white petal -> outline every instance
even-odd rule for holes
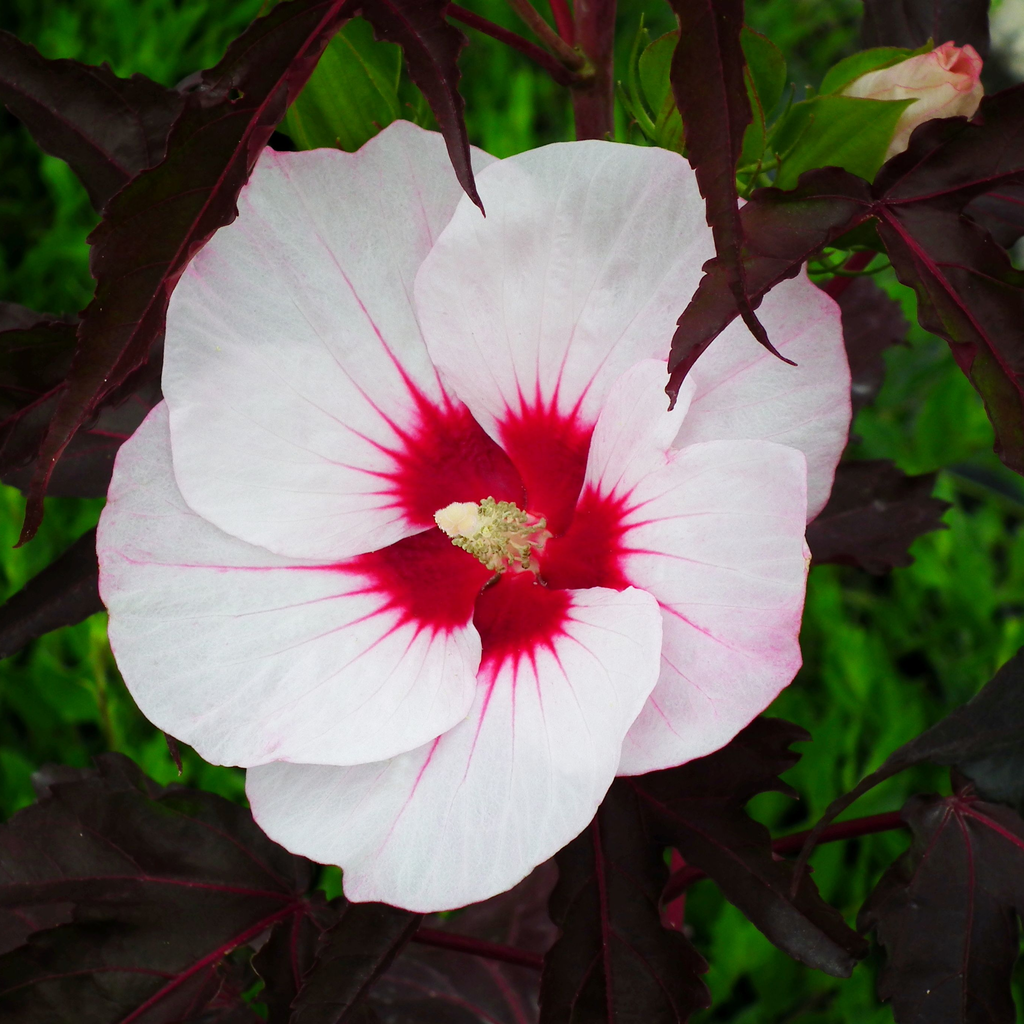
[[[440,136],[398,120],[353,155],[332,149],[289,154],[265,150],[238,202],[238,220],[219,231],[191,262],[174,291],[168,312],[163,388],[170,409],[175,474],[187,504],[226,532],[281,554],[304,558],[345,557],[376,549],[431,525],[420,509],[411,511],[395,473],[430,475],[430,441],[458,411],[446,399],[424,347],[410,300],[415,271],[452,213],[461,194]],[[491,159],[477,153],[479,167]]]
[[[186,506],[172,476],[166,406],[161,403],[120,450],[98,535],[101,593],[110,613],[110,641],[125,682],[144,714],[160,728],[191,745],[208,761],[246,766],[279,759],[348,764],[377,760],[418,746],[462,720],[472,704],[481,643],[471,620],[477,592],[489,573],[435,530],[345,563],[323,565],[277,556],[221,532]]]
[[[479,175],[478,184],[487,212],[486,220],[472,204],[461,203],[416,277],[416,303],[431,357],[479,421],[495,438],[504,441],[509,421],[541,406],[591,429],[612,382],[639,358],[666,357],[676,321],[700,279],[702,264],[715,253],[702,201],[687,161],[665,150],[591,141],[546,146],[496,163]]]
[[[800,449],[807,458],[808,486],[808,520],[817,515],[828,500],[837,463],[847,442],[850,422],[850,373],[842,336],[839,306],[804,275],[775,287],[756,311],[774,346],[798,366],[787,365],[760,346],[738,319],[703,353],[689,374],[696,388],[691,407],[675,444],[680,448],[695,442],[730,439],[765,439]]]
[[[563,592],[572,602],[564,634],[526,659],[503,661],[492,678],[483,669],[477,699],[469,718],[430,745],[383,763],[349,769],[277,764],[250,770],[246,789],[257,821],[270,836],[293,851],[343,868],[346,896],[359,901],[377,900],[423,912],[451,908],[479,901],[508,889],[587,827],[615,774],[621,741],[656,678],[661,627],[656,602],[638,590]]]
[[[805,586],[805,460],[798,450],[766,441],[726,441],[697,443],[679,451],[667,447],[682,415],[684,430],[695,405],[689,401],[696,384],[685,385],[675,412],[667,413],[653,400],[664,380],[664,363],[649,361],[636,365],[617,382],[595,428],[579,520],[565,536],[548,543],[540,569],[557,586],[592,572],[595,585],[634,585],[654,595],[663,609],[662,667],[659,682],[624,743],[620,774],[638,774],[679,764],[718,749],[759,713],[794,676],[801,662],[798,640]],[[588,545],[594,549],[588,555],[573,548]]]

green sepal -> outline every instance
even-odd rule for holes
[[[894,47],[879,47],[859,52],[841,60],[826,73],[819,90],[820,96],[837,93],[866,73],[895,65],[909,58],[929,52],[935,47],[930,41],[918,49],[909,49]]]

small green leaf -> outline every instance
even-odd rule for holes
[[[913,100],[886,101],[830,95],[817,97],[795,104],[773,133],[770,143],[779,160],[779,170],[774,183],[777,188],[792,189],[803,172],[818,167],[840,167],[869,181],[873,179],[884,159],[901,113]]]
[[[402,65],[401,48],[395,44],[376,42],[369,22],[357,18],[348,22],[335,36],[326,49],[310,79],[288,111],[282,127],[300,149],[331,147],[354,151],[402,114],[398,91]]]
[[[879,47],[859,52],[841,60],[827,72],[821,84],[819,95],[836,94],[864,74],[900,63],[910,57],[931,51],[934,47],[929,43],[923,47],[915,50],[893,47]]]
[[[658,115],[667,99],[671,99],[670,68],[672,59],[679,36],[678,30],[664,34],[655,40],[644,50],[639,59],[639,74],[642,91],[650,110]]]
[[[654,114],[654,141],[660,147],[681,152],[683,147],[683,130],[682,121],[672,94],[669,75],[673,56],[679,36],[679,31],[673,31],[660,37],[650,44],[639,58],[639,73],[641,88],[649,108]]]

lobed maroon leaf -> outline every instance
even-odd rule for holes
[[[547,914],[547,902],[557,874],[553,861],[545,863],[508,892],[449,916],[434,915],[424,920],[424,925],[370,992],[369,1002],[383,1024],[418,1024],[429,1020],[433,1024],[537,1024],[539,972],[534,968],[422,943],[444,939],[470,939],[467,951],[471,951],[473,940],[533,954],[538,961],[555,939],[555,929]]]
[[[706,203],[707,219],[715,241],[718,271],[740,315],[756,339],[771,352],[778,355],[755,314],[756,303],[749,301],[745,262],[742,255],[744,232],[739,213],[735,174],[746,128],[753,119],[744,75],[745,59],[740,39],[744,7],[743,0],[669,0],[679,22],[680,33],[671,64],[670,77],[673,94],[682,119],[686,152]]]
[[[984,98],[975,121],[953,118],[925,122],[914,131],[908,149],[885,164],[872,185],[833,167],[805,173],[795,191],[758,190],[740,214],[746,241],[741,255],[747,270],[748,298],[755,307],[769,288],[792,274],[822,247],[871,219],[901,281],[916,290],[920,325],[947,340],[958,363],[982,397],[996,432],[996,451],[1009,467],[1024,474],[1024,273],[1015,269],[1005,251],[980,227],[962,214],[968,202],[995,190],[1024,184],[1024,88],[1024,84]],[[706,265],[704,278],[679,322],[671,353],[669,393],[674,394],[686,372],[707,345],[738,313],[727,270],[718,257]]]
[[[58,558],[34,577],[21,589],[0,606],[0,659],[10,656],[34,639],[56,629],[77,623],[104,609],[98,591],[98,568],[96,552],[96,532],[93,528],[77,540]]]
[[[773,286],[797,274],[805,262],[822,248],[867,219],[870,208],[869,184],[840,168],[824,168],[803,174],[796,189],[787,192],[772,188],[757,190],[739,213],[743,240],[740,254],[748,302],[754,310]],[[670,379],[666,391],[674,398],[683,379],[702,352],[740,313],[731,282],[731,271],[720,255],[707,262],[700,285],[680,317],[672,342],[669,360]]]
[[[0,1017],[11,1024],[40,1024],[83,1019],[91,1024],[161,1024],[195,1019],[245,1020],[240,996],[250,977],[246,958],[234,952],[258,940],[275,924],[313,913],[304,895],[310,884],[310,865],[274,844],[258,829],[247,810],[210,793],[156,785],[122,754],[100,756],[95,770],[61,768],[43,775],[41,800],[0,827],[0,907],[9,912],[38,912],[44,906],[65,923],[27,936],[25,942],[0,957]]]
[[[1011,248],[1024,234],[1024,185],[1010,185],[1000,186],[973,199],[965,208],[964,213],[992,235],[995,240],[1005,248]]]
[[[0,301],[0,333],[12,330],[28,328],[44,322],[70,322],[68,318],[52,314],[42,314],[13,302]]]
[[[1024,274],[1014,268],[1005,251],[980,227],[961,214],[969,201],[998,189],[1024,185],[1024,85],[983,98],[976,120],[953,118],[926,122],[913,133],[908,150],[886,163],[875,180],[872,210],[878,231],[900,280],[916,290],[920,325],[948,341],[956,361],[982,397],[996,432],[996,450],[1008,467],[1024,473]]]
[[[25,944],[30,936],[34,933],[69,923],[73,917],[74,905],[69,903],[54,903],[35,906],[27,905],[14,908],[0,908],[0,956]]]
[[[458,90],[459,75],[458,58],[467,41],[465,35],[446,20],[447,0],[361,0],[357,10],[372,24],[377,40],[397,43],[402,47],[410,77],[426,98],[445,140],[449,156],[459,181],[472,201],[483,210],[473,177],[468,137],[464,117],[464,102]]]
[[[681,932],[662,927],[658,903],[668,877],[663,841],[646,824],[643,798],[633,788],[638,779],[619,779],[614,783],[589,828],[555,856],[560,875],[550,899],[550,912],[561,933],[545,957],[541,981],[540,1024],[588,1024],[599,1021],[617,1024],[683,1024],[694,1011],[710,1006],[710,995],[701,978],[708,966]]]
[[[27,491],[31,478],[33,461],[60,399],[76,345],[76,330],[72,322],[25,311],[17,316],[20,325],[0,331],[0,478],[5,483]],[[55,496],[100,497],[106,494],[116,452],[159,399],[159,358],[152,358],[115,390],[76,432],[50,480],[47,493]],[[0,311],[0,326],[14,322],[14,315]]]
[[[1024,119],[1024,83],[983,98],[975,118],[970,121],[961,117],[930,120],[919,125],[912,135],[907,150],[895,156],[882,167],[874,181],[874,196],[887,207],[898,207],[906,204],[921,203],[959,211],[972,199],[1004,185],[1020,184],[1024,171],[1024,133],[1020,130]]]
[[[337,922],[338,908],[323,901],[321,893],[315,893],[309,903],[309,912],[286,919],[274,925],[266,941],[252,959],[252,966],[265,983],[260,998],[266,1007],[268,1024],[287,1024],[291,1017],[291,1007],[303,983],[303,979],[315,962],[318,946],[324,931]]]
[[[946,527],[941,518],[950,506],[947,502],[931,497],[936,474],[908,477],[889,460],[866,460],[840,463],[829,502],[807,529],[807,540],[815,564],[830,563],[850,565],[878,575],[914,562],[908,550],[911,543],[925,533]]]
[[[808,836],[799,863],[803,863],[829,824],[859,797],[883,781],[911,767],[925,762],[952,767],[968,777],[983,797],[1008,803],[1019,807],[1024,806],[1024,651],[1022,647],[971,700],[892,753],[877,770],[868,775],[849,792],[833,801]]]
[[[880,287],[869,277],[853,278],[834,278],[832,284],[839,282],[844,286],[836,295],[837,289],[826,287],[826,291],[836,298],[841,310],[843,337],[851,372],[851,396],[854,415],[862,408],[873,401],[881,387],[885,373],[884,352],[891,346],[905,342],[909,325],[898,302],[884,293]]]
[[[421,923],[421,915],[380,903],[347,903],[339,912],[337,922],[321,936],[315,961],[304,977],[301,988],[292,1004],[291,1024],[352,1024],[366,1014],[365,999],[371,988],[386,971]]]
[[[95,209],[102,211],[113,195],[144,169],[157,165],[165,156],[168,134],[183,105],[182,95],[139,74],[125,80],[115,75],[107,65],[91,66],[72,60],[49,60],[8,32],[0,31],[0,101],[22,122],[43,150],[66,161],[85,186]]]
[[[1019,950],[1018,916],[1024,911],[1024,820],[1007,808],[977,800],[967,790],[949,797],[915,796],[904,806],[903,817],[913,831],[912,847],[884,875],[860,912],[857,925],[865,931],[874,930],[888,957],[879,977],[878,990],[882,1000],[891,1000],[896,1022],[939,1024],[1012,1024],[1018,1019],[1011,993],[1011,978]]]
[[[42,444],[31,484],[22,541],[34,535],[42,516],[42,498],[56,463],[76,431],[111,393],[148,360],[160,335],[171,290],[191,257],[219,227],[235,219],[237,196],[287,106],[303,86],[331,36],[349,14],[345,0],[287,0],[253,23],[229,48],[220,64],[202,74],[199,84],[186,96],[184,108],[171,132],[164,161],[134,178],[108,205],[105,218],[90,237],[92,270],[97,282],[96,294],[79,327],[77,351]]]
[[[720,751],[679,767],[623,780],[634,790],[659,840],[677,849],[686,863],[710,875],[730,902],[737,906],[768,939],[798,961],[836,976],[848,976],[867,949],[862,939],[848,928],[838,912],[822,900],[809,876],[804,875],[795,895],[791,894],[792,865],[775,857],[768,829],[747,815],[743,806],[756,794],[769,791],[793,792],[778,776],[797,762],[800,756],[789,749],[791,743],[810,739],[803,729],[778,719],[758,718]]]
[[[990,0],[864,0],[864,19],[862,29],[862,37],[864,48],[891,46],[913,49],[919,48],[931,40],[937,45],[951,40],[959,45],[972,44],[983,58],[987,56],[989,45],[988,11]]]

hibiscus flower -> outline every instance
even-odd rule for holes
[[[849,376],[835,303],[802,277],[775,288],[759,311],[774,343],[797,367],[771,357],[737,324],[702,355],[670,413],[664,393],[667,343],[714,247],[692,172],[676,153],[593,141],[553,145],[501,161],[475,154],[486,218],[459,192],[439,136],[398,121],[357,152],[264,153],[239,200],[239,215],[194,258],[174,291],[167,318],[163,402],[120,450],[98,536],[102,594],[110,613],[110,641],[127,684],[145,715],[212,762],[244,766],[255,820],[287,849],[343,868],[346,895],[429,912],[481,900],[510,887],[586,828],[614,777],[673,766],[720,748],[772,700],[796,673],[806,574],[805,521],[824,505],[849,425]]]

